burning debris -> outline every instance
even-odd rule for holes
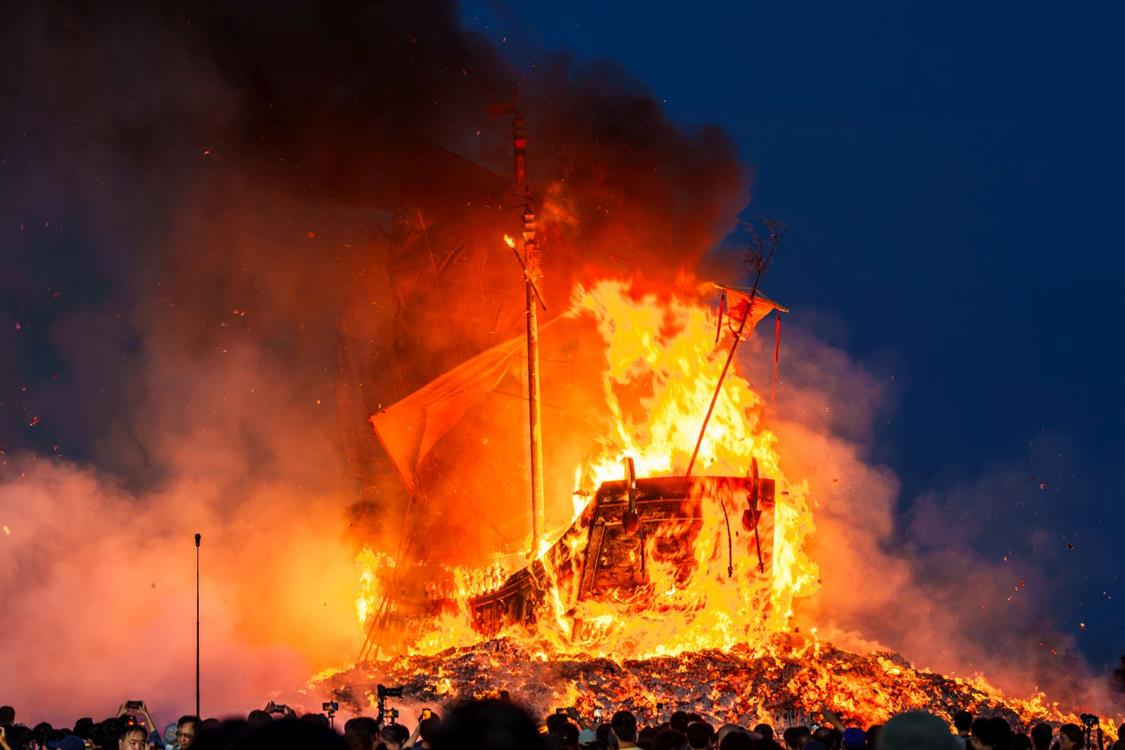
[[[373,662],[319,678],[312,688],[329,693],[356,713],[375,709],[377,684],[402,686],[404,699],[420,705],[447,706],[472,698],[495,697],[503,690],[538,716],[545,716],[559,706],[575,706],[583,717],[592,717],[599,707],[604,717],[621,708],[628,708],[644,721],[655,723],[677,710],[698,712],[714,723],[734,722],[749,727],[762,720],[778,727],[818,721],[823,710],[830,709],[850,725],[870,726],[903,711],[922,708],[942,717],[964,708],[976,714],[1002,716],[1014,726],[1030,727],[1039,721],[1077,720],[1040,694],[1028,699],[1008,699],[982,679],[964,680],[916,668],[901,656],[887,651],[858,656],[816,639],[779,633],[755,647],[741,644],[729,650],[711,649],[645,659],[617,659],[584,655],[558,655],[509,639],[491,640],[470,648],[454,648],[429,656],[405,656]]]
[[[803,554],[800,543],[813,527],[801,485],[785,485],[773,435],[762,426],[763,402],[715,344],[716,317],[700,295],[700,284],[664,298],[637,292],[625,282],[604,281],[576,290],[569,312],[543,326],[544,378],[561,410],[547,410],[546,445],[578,445],[578,453],[549,452],[550,520],[564,529],[524,543],[535,551],[530,566],[445,564],[427,548],[419,551],[408,544],[423,537],[424,514],[406,518],[404,554],[360,552],[363,592],[356,608],[369,636],[361,657],[404,651],[431,653],[493,636],[510,625],[529,626],[564,650],[594,648],[596,652],[645,656],[692,648],[724,648],[786,628],[793,598],[813,589],[816,568]],[[509,415],[489,399],[488,389],[502,390],[518,364],[518,339],[485,352],[371,418],[376,433],[420,503],[454,513],[440,497],[463,495],[498,501],[497,483],[479,467],[498,460],[492,438],[511,437]],[[778,306],[759,295],[740,296],[732,295],[732,319],[758,321]],[[572,340],[597,353],[580,371],[564,354]],[[572,507],[560,507],[568,478],[577,486]],[[630,624],[657,615],[640,639]],[[478,521],[489,516],[489,504],[473,502]],[[705,410],[711,417],[704,433],[699,424]],[[701,445],[696,476],[689,470]],[[741,327],[722,341],[740,340]],[[491,440],[480,447],[481,432]]]

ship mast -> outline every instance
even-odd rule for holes
[[[541,404],[539,358],[538,305],[543,304],[537,287],[541,277],[539,250],[536,241],[536,218],[532,210],[531,195],[527,185],[525,124],[517,90],[514,101],[513,134],[513,164],[516,196],[522,201],[522,234],[525,287],[527,341],[527,363],[529,410],[531,498],[531,548],[528,555],[534,560],[545,524],[543,474]]]

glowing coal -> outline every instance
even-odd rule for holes
[[[356,713],[373,710],[377,684],[404,686],[404,700],[416,705],[447,706],[473,698],[496,697],[502,690],[541,718],[561,706],[575,706],[588,721],[600,707],[604,716],[626,707],[646,722],[666,721],[673,710],[697,711],[714,723],[735,722],[749,727],[762,720],[778,727],[813,722],[827,707],[849,724],[865,727],[905,710],[920,709],[947,716],[963,708],[978,714],[1003,716],[1014,726],[1028,727],[1039,721],[1069,721],[1077,719],[1039,694],[1026,699],[1007,698],[982,679],[969,681],[915,668],[902,656],[884,651],[858,656],[811,637],[778,634],[755,648],[741,644],[727,651],[713,649],[639,660],[555,655],[509,639],[491,640],[470,648],[457,648],[427,656],[405,656],[371,663],[318,678],[311,688],[329,693]]]

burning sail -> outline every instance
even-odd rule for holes
[[[728,647],[785,627],[794,597],[812,589],[817,573],[800,548],[811,527],[802,487],[785,485],[774,437],[762,424],[764,403],[735,367],[721,389],[702,443],[695,477],[684,474],[735,329],[721,324],[712,305],[714,287],[686,281],[663,294],[641,292],[633,282],[607,280],[576,288],[568,312],[541,327],[548,522],[560,530],[535,541],[537,553],[529,566],[499,555],[479,565],[431,556],[364,574],[392,576],[396,590],[410,576],[426,577],[429,589],[424,597],[366,602],[367,623],[405,636],[411,611],[444,618],[436,636],[411,632],[408,649],[427,651],[455,644],[451,632],[473,639],[520,625],[552,648],[654,654],[710,646]],[[490,499],[509,516],[508,550],[528,539],[526,514],[512,513],[522,489],[520,411],[521,342],[513,339],[478,355],[370,419],[419,507],[460,502],[487,519]],[[778,306],[758,295],[751,309],[748,296],[727,321],[744,314],[755,324]]]

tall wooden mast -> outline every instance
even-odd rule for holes
[[[526,149],[527,141],[518,90],[514,100],[513,134],[515,194],[523,202],[522,219],[522,235],[525,282],[530,443],[531,507],[531,542],[530,557],[535,558],[545,525],[543,474],[541,400],[539,358],[538,305],[543,304],[537,288],[541,277],[539,250],[536,241],[536,217],[532,210],[532,199],[527,185],[526,164]]]

